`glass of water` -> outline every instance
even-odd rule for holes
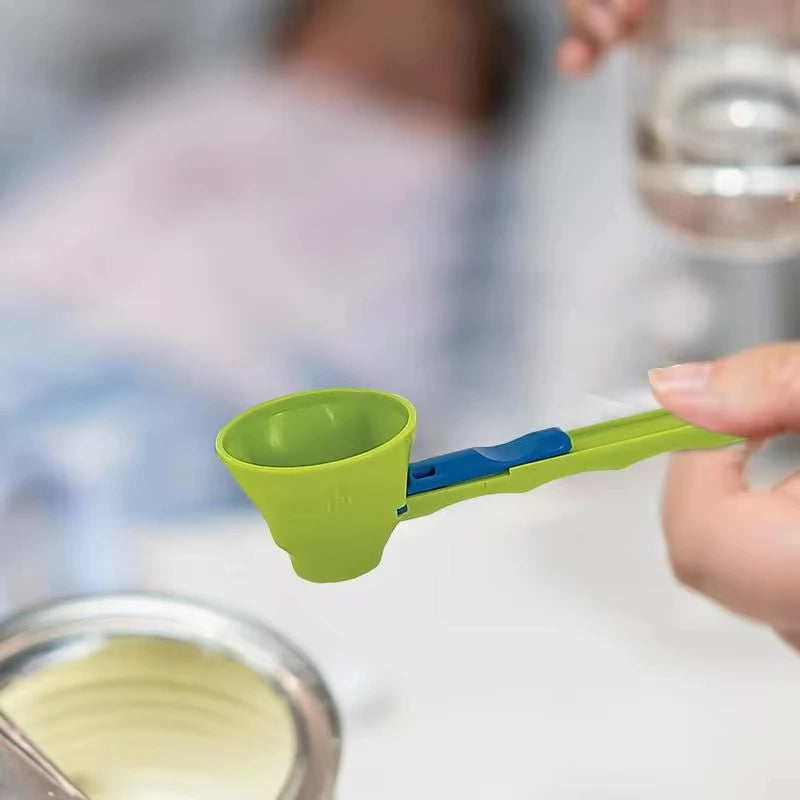
[[[652,0],[650,14],[635,55],[635,134],[637,186],[643,202],[653,217],[682,241],[714,255],[769,261],[800,255],[800,0]]]

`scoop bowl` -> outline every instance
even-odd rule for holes
[[[241,414],[221,430],[216,441],[217,453],[247,496],[261,512],[277,545],[289,554],[297,575],[312,582],[334,582],[352,579],[374,569],[380,563],[385,546],[399,521],[398,512],[405,504],[408,465],[416,431],[416,411],[410,402],[396,395],[365,389],[327,389],[286,396],[263,404]]]

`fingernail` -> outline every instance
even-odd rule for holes
[[[602,2],[594,1],[587,6],[584,13],[585,17],[585,22],[594,34],[603,42],[611,42],[619,33],[619,23],[612,9]]]
[[[665,368],[650,370],[649,377],[651,387],[656,393],[664,395],[685,394],[703,394],[708,387],[711,375],[712,363],[688,363]]]

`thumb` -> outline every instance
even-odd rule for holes
[[[764,438],[787,432],[800,431],[800,342],[787,342],[757,347],[713,362],[685,364],[663,369],[653,370],[650,374],[651,388],[661,405],[683,419],[705,429],[751,438]]]

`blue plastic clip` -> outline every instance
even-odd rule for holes
[[[564,430],[551,428],[529,434],[506,444],[491,447],[469,449],[440,456],[411,464],[408,470],[407,497],[457,484],[502,474],[512,468],[566,454],[572,450],[572,440]]]

